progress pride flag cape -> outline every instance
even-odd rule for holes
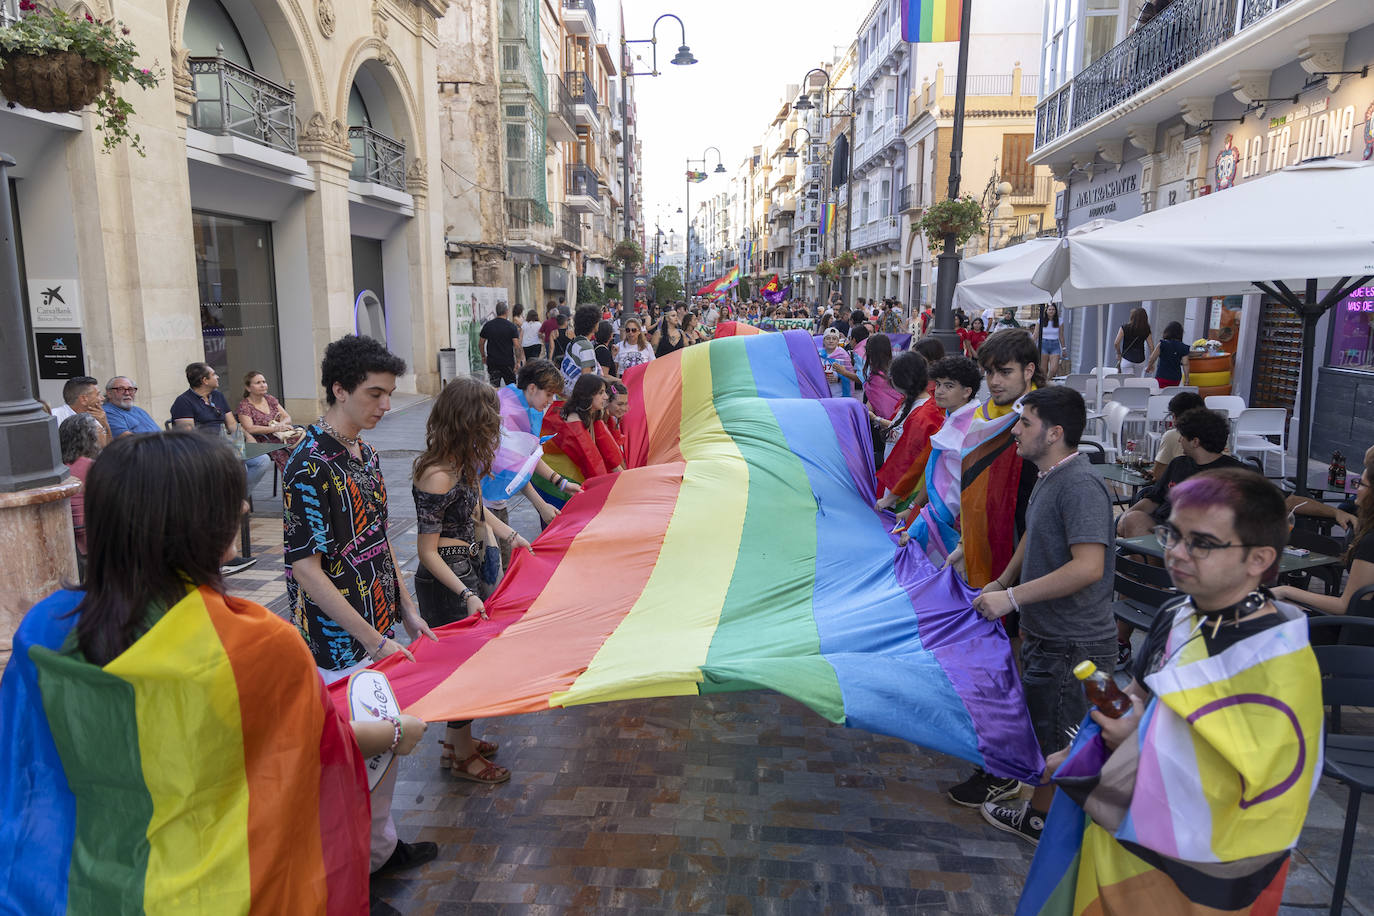
[[[491,620],[474,617],[439,629],[440,641],[413,645],[417,662],[380,662],[406,710],[431,721],[487,717],[591,702],[766,688],[794,697],[831,721],[893,735],[969,760],[999,774],[1034,781],[1042,766],[1003,629],[971,611],[973,592],[950,570],[936,570],[918,549],[899,550],[873,506],[873,462],[868,417],[858,401],[831,399],[809,334],[797,331],[719,339],[679,351],[627,372],[632,411],[625,418],[628,470],[589,480],[529,552],[517,552],[510,571],[486,606]]]

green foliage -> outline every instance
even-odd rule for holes
[[[850,251],[845,251],[837,255],[833,260],[834,266],[840,270],[846,270],[853,266],[857,263],[858,259],[854,252]]]
[[[58,8],[44,8],[29,0],[20,0],[21,15],[18,20],[0,29],[0,66],[17,56],[40,56],[53,52],[70,51],[108,70],[111,81],[96,99],[97,127],[102,131],[104,151],[108,153],[125,141],[140,155],[146,155],[139,135],[130,133],[128,126],[134,108],[115,88],[130,82],[145,89],[156,87],[163,75],[160,69],[136,67],[138,48],[130,38],[131,30],[117,20],[100,21],[87,14],[77,18]]]
[[[641,264],[644,256],[643,249],[635,239],[624,238],[615,244],[612,253],[613,258],[629,267]]]
[[[676,266],[669,265],[661,268],[653,279],[651,285],[654,296],[654,301],[660,305],[668,302],[685,299],[680,272]]]
[[[606,300],[606,293],[599,279],[594,277],[582,276],[577,279],[576,298],[578,304],[604,304]]]
[[[924,233],[931,251],[940,251],[947,236],[954,235],[956,248],[961,248],[975,235],[981,232],[985,215],[980,202],[970,195],[966,194],[957,199],[948,198],[937,202],[925,210],[916,226]]]

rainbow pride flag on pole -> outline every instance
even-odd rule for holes
[[[632,409],[625,419],[628,470],[591,479],[536,542],[534,554],[518,552],[507,576],[486,605],[491,620],[475,617],[441,628],[439,641],[414,645],[415,663],[380,662],[406,710],[431,721],[478,718],[593,702],[766,688],[795,698],[833,722],[893,735],[972,761],[996,774],[1034,781],[1043,767],[1003,629],[970,610],[973,592],[950,570],[937,570],[918,550],[900,549],[875,511],[871,433],[864,407],[852,399],[831,399],[810,334],[792,331],[723,338],[676,352],[627,373]]]
[[[0,804],[0,911],[36,916],[119,913],[238,914],[364,914],[368,911],[369,801],[361,757],[347,721],[329,702],[309,651],[294,628],[259,605],[202,588],[190,591],[125,652],[102,668],[86,662],[74,648],[75,610],[83,593],[59,591],[33,607],[20,626],[0,688],[0,764],[8,780]]]
[[[901,26],[903,40],[909,42],[956,42],[960,40],[960,23],[962,8],[962,0],[903,0],[901,8]]]

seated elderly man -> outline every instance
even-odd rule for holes
[[[106,387],[106,413],[112,437],[116,438],[134,434],[159,432],[161,428],[155,420],[145,411],[134,403],[138,388],[137,383],[127,376],[115,376],[108,381]]]
[[[52,416],[60,423],[78,413],[83,413],[91,416],[99,423],[107,443],[112,439],[111,429],[105,412],[102,406],[103,400],[98,382],[95,378],[88,376],[80,376],[68,380],[63,387],[63,397],[64,403],[52,411]]]

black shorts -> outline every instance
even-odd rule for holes
[[[488,364],[487,369],[489,379],[492,385],[499,388],[506,384],[513,384],[515,381],[515,371],[513,366],[500,366]]]

